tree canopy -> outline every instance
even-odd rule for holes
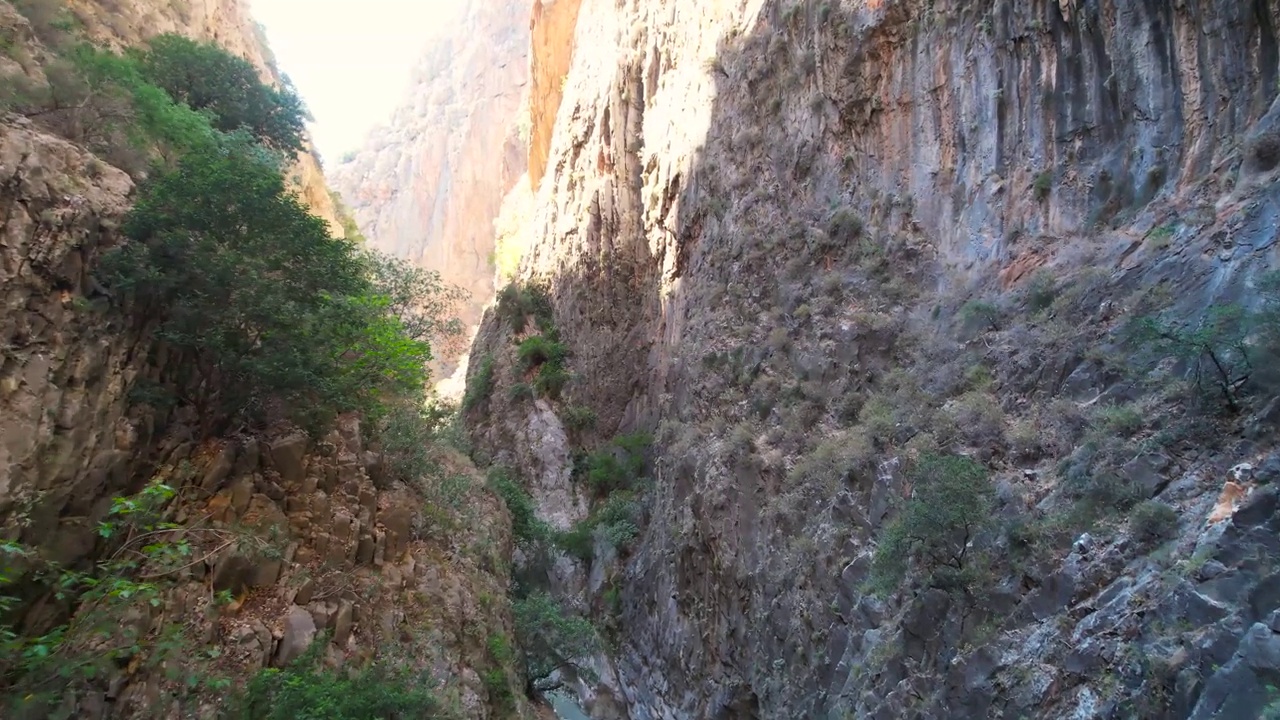
[[[263,83],[254,65],[213,44],[196,42],[178,35],[166,34],[152,39],[148,50],[140,54],[140,71],[147,81],[162,89],[174,100],[195,110],[209,112],[214,128],[222,132],[247,131],[266,146],[279,151],[296,152],[304,148],[305,123],[309,116],[303,102],[287,79],[279,89]]]

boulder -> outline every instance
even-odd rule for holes
[[[307,445],[307,437],[299,432],[274,441],[270,447],[270,455],[273,466],[280,475],[283,483],[288,484],[300,483],[305,477],[305,467],[304,463]]]
[[[275,664],[280,667],[286,666],[306,652],[316,636],[317,628],[311,613],[305,608],[295,605],[290,608],[284,622],[284,628],[276,655]]]
[[[201,488],[208,492],[216,492],[230,474],[235,463],[236,453],[235,446],[229,443],[224,445],[206,471],[201,483]]]

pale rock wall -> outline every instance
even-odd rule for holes
[[[505,195],[525,171],[525,160],[517,126],[528,77],[528,0],[474,0],[446,27],[436,28],[413,74],[407,100],[386,125],[372,131],[363,148],[332,169],[330,177],[363,233],[374,247],[440,273],[445,281],[469,291],[470,299],[460,310],[460,317],[469,328],[478,323],[482,307],[493,296],[494,223]],[[458,358],[442,358],[444,375],[452,370]]]

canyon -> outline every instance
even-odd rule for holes
[[[437,417],[416,479],[388,472],[401,447],[390,422],[347,413],[322,433],[285,421],[208,432],[194,407],[162,408],[139,393],[175,369],[153,326],[117,315],[97,272],[147,178],[17,112],[0,121],[0,537],[65,566],[92,567],[111,546],[98,532],[120,502],[158,476],[177,491],[164,513],[197,553],[148,608],[129,610],[119,622],[146,640],[108,675],[61,699],[66,717],[218,717],[228,699],[215,688],[182,689],[184,671],[246,684],[311,652],[332,669],[388,662],[429,673],[444,703],[438,717],[543,717],[571,700],[595,720],[714,718],[1267,718],[1280,711],[1280,384],[1275,359],[1280,347],[1280,103],[1280,2],[1205,0],[696,0],[471,0],[455,21],[424,33],[425,50],[401,109],[326,175],[309,152],[284,173],[301,202],[338,237],[354,224],[368,245],[411,262],[470,294],[458,310],[468,347],[436,347],[435,379],[454,374],[456,405],[431,404]],[[94,44],[125,49],[167,31],[216,42],[281,84],[270,53],[239,0],[76,0],[65,7]],[[0,72],[39,81],[56,66],[27,4],[0,1]],[[22,586],[13,627],[32,636],[90,611],[36,585]],[[185,628],[175,659],[160,652],[172,624]]]

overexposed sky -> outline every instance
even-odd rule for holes
[[[316,119],[311,128],[315,144],[325,160],[333,164],[345,153],[359,147],[367,130],[387,120],[403,99],[412,66],[437,28],[457,14],[467,0],[250,0],[255,19],[264,25],[281,70],[290,77]]]

